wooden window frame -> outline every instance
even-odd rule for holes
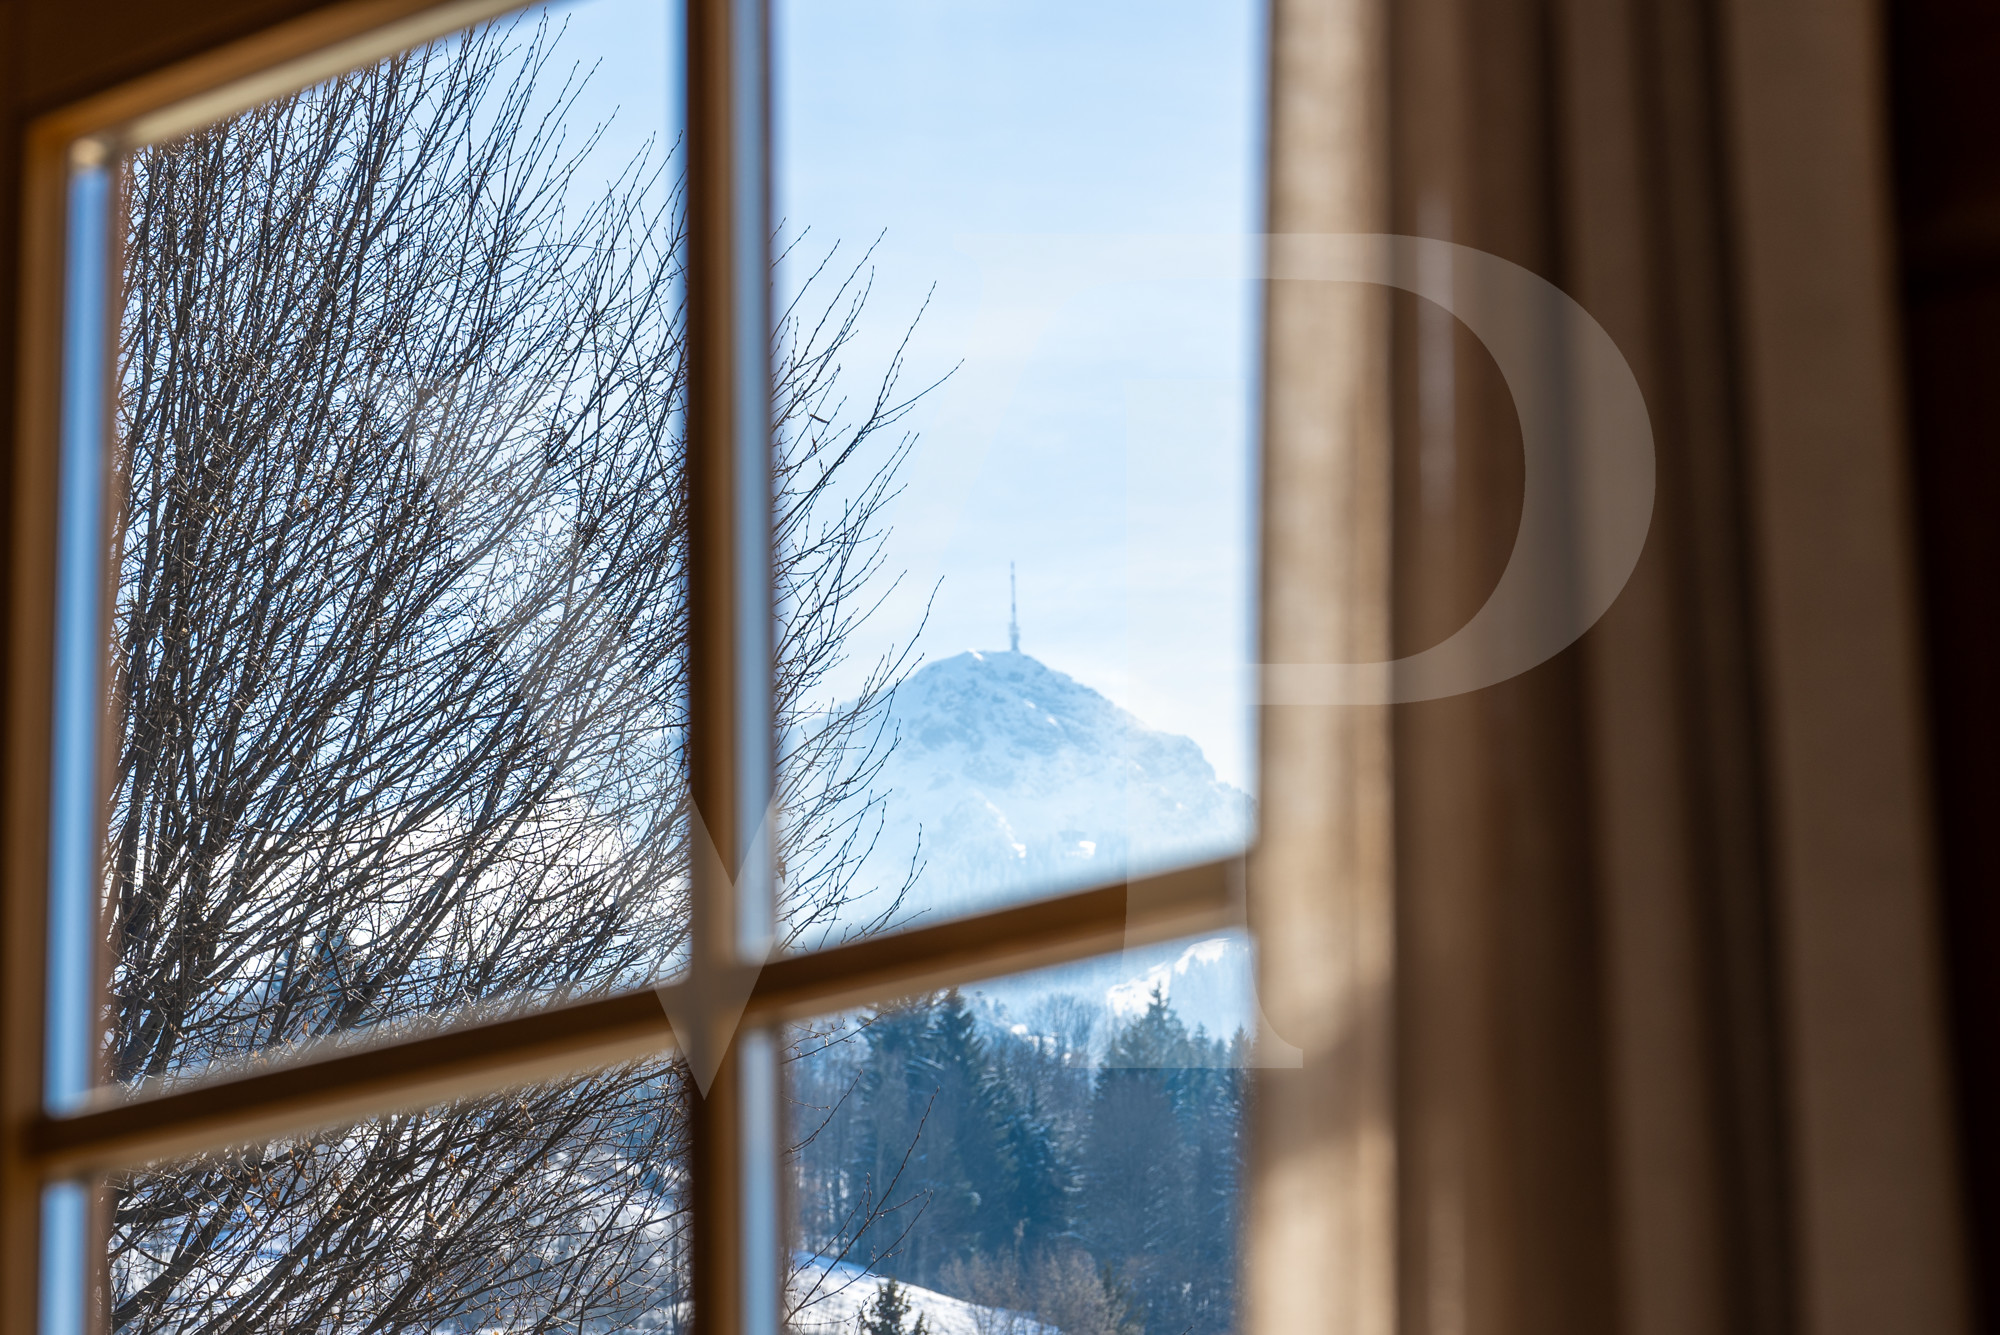
[[[0,1331],[41,1327],[42,1187],[162,1160],[482,1094],[675,1049],[671,1012],[694,1015],[729,1048],[707,1093],[692,1096],[691,1284],[697,1328],[709,1335],[777,1329],[777,1201],[746,1209],[748,1174],[777,1162],[776,1107],[746,1106],[745,1094],[775,1102],[772,1044],[737,1041],[791,1019],[1243,923],[1242,860],[1207,863],[765,963],[753,940],[770,902],[744,902],[731,875],[696,873],[692,961],[681,981],[326,1051],[290,1052],[254,1069],[155,1093],[100,1089],[78,1109],[51,1114],[44,1099],[55,611],[68,189],[79,144],[105,156],[164,139],[519,8],[522,0],[346,0],[142,77],[33,122],[26,141],[6,729],[0,1028],[9,1067],[0,1074]],[[769,426],[747,415],[770,391],[768,0],[686,0],[690,311],[690,469],[693,488],[691,782],[697,811],[715,845],[752,866],[774,768],[769,687],[771,580],[757,525],[768,524]],[[711,997],[748,998],[736,1028],[712,1031]],[[762,1046],[763,1075],[742,1068],[744,1048]]]
[[[1384,231],[1410,144],[1391,138],[1400,107],[1430,106],[1439,168],[1503,162],[1548,188],[1548,215],[1510,232],[1622,339],[1673,414],[1689,504],[1659,519],[1660,551],[1615,615],[1577,647],[1582,699],[1564,718],[1603,726],[1591,760],[1600,948],[1563,966],[1603,977],[1610,1071],[1584,1124],[1618,1151],[1587,1170],[1619,1245],[1618,1330],[1834,1334],[1968,1329],[1933,910],[1928,779],[1903,459],[1876,6],[1859,0],[1560,5],[1544,10],[1433,0],[1478,46],[1483,82],[1545,89],[1560,137],[1451,139],[1469,68],[1449,43],[1414,53],[1385,0],[1271,0],[1268,226],[1275,232]],[[646,989],[269,1066],[228,1081],[47,1117],[42,1085],[64,200],[71,144],[148,125],[196,124],[512,8],[514,0],[339,0],[32,122],[22,152],[0,882],[0,1333],[35,1328],[41,1183],[518,1084],[672,1047],[670,1010],[701,998]],[[1243,1324],[1257,1334],[1387,1335],[1412,1327],[1418,1255],[1413,1017],[1438,999],[1404,929],[1417,878],[1398,862],[1397,829],[1425,778],[1383,713],[1262,713],[1260,831],[1250,876],[1265,1017],[1305,1053],[1303,1070],[1263,1080],[1253,1101],[1244,1219]],[[1364,296],[1319,305],[1294,292],[1264,310],[1262,597],[1265,662],[1380,658],[1391,591],[1385,368],[1358,364],[1325,376],[1324,349],[1379,344],[1380,311]],[[727,405],[755,337],[730,324],[727,275],[760,274],[762,179],[733,180],[746,130],[733,108],[768,106],[736,25],[760,26],[764,0],[689,0],[693,386],[693,465],[702,471],[696,582],[698,632],[696,792],[705,823],[731,845],[748,784],[734,764],[756,702],[741,699],[743,577],[726,522],[747,490]],[[1239,865],[1220,862],[754,967],[735,948],[733,886],[701,886],[698,977],[747,987],[747,1033],[801,1015],[1243,921]],[[706,1333],[768,1329],[776,1284],[745,1265],[744,1165],[771,1152],[770,1119],[733,1103],[733,1076],[696,1104],[695,1317]],[[1697,969],[1709,858],[1769,939],[1726,986]],[[1509,1302],[1553,1303],[1584,1264],[1558,1240],[1475,1299],[1478,1329],[1508,1330]],[[58,78],[140,57],[198,9],[178,2],[134,40],[83,56],[107,1],[54,43]],[[1770,1226],[1739,1276],[1717,1254],[1746,1201]],[[1540,1201],[1494,1208],[1485,1237],[1526,1237],[1548,1223]],[[1693,619],[1706,657],[1681,669],[1661,649]],[[1660,733],[1673,729],[1726,746],[1682,760]],[[231,0],[238,20],[317,0]],[[1737,1051],[1745,1017],[1769,1026],[1769,1051]],[[1515,1107],[1530,1115],[1552,1091],[1524,1078]]]

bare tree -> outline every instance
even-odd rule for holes
[[[1007,1253],[974,1255],[949,1262],[944,1275],[945,1288],[976,1305],[971,1317],[975,1335],[1140,1335],[1144,1323],[1134,1319],[1127,1300],[1113,1280],[1084,1251],[1072,1247],[1039,1253],[1025,1260]]]
[[[116,743],[104,894],[114,939],[105,1061],[115,1080],[168,1082],[304,1040],[633,984],[670,968],[686,934],[686,519],[680,197],[671,154],[656,146],[602,192],[585,189],[577,167],[592,144],[564,138],[581,75],[556,67],[557,31],[517,22],[431,46],[136,155],[127,172],[114,663]],[[582,1328],[678,1320],[682,1068],[664,1061],[132,1175],[114,1185],[113,1324],[123,1332]],[[780,331],[778,506],[787,933],[833,929],[877,822],[868,787],[890,744],[884,708],[902,665],[892,654],[844,706],[818,707],[882,569],[882,513],[907,450],[893,364],[853,412],[840,396],[840,358],[867,294],[860,267],[821,273],[815,306],[788,311]]]

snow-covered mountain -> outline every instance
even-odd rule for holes
[[[885,875],[919,851],[923,872],[907,906],[928,916],[956,913],[1059,888],[1075,888],[1240,849],[1247,838],[1251,813],[1248,796],[1219,779],[1193,740],[1150,728],[1097,692],[1023,653],[967,652],[924,666],[897,690],[892,710],[898,741],[876,787],[886,798],[887,823],[877,858]]]
[[[1092,689],[1020,652],[967,652],[925,665],[898,688],[891,708],[897,741],[874,789],[884,802],[882,833],[861,880],[879,888],[850,908],[856,920],[878,910],[914,864],[920,869],[897,920],[913,924],[1242,851],[1254,816],[1249,795],[1218,779],[1197,743],[1152,728]],[[1154,985],[1166,989],[1185,1020],[1224,1033],[1250,1021],[1248,950],[1238,938],[1153,948],[981,988],[989,1000],[1025,1019],[1035,997],[1062,990],[1091,997],[1115,1017],[1141,1010]]]

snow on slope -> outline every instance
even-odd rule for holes
[[[788,1328],[800,1335],[853,1335],[862,1309],[874,1300],[880,1280],[852,1264],[810,1260],[792,1279],[793,1302],[809,1298],[808,1305],[796,1313]],[[1003,1309],[987,1308],[908,1284],[901,1286],[910,1306],[909,1325],[922,1316],[930,1335],[1060,1335],[1056,1328]]]

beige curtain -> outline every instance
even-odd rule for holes
[[[1268,707],[1264,714],[1263,833],[1252,889],[1267,1016],[1308,1054],[1304,1071],[1261,1074],[1247,1254],[1246,1328],[1260,1335],[1703,1335],[1707,1332],[1952,1332],[1967,1328],[1943,1057],[1883,196],[1879,38],[1866,5],[1772,0],[1276,0],[1273,23],[1270,228],[1276,233],[1391,232],[1449,240],[1513,260],[1574,296],[1616,340],[1647,398],[1657,458],[1655,513],[1642,559],[1616,604],[1580,642],[1533,670],[1471,694],[1407,705]],[[1513,546],[1524,492],[1519,420],[1490,353],[1440,306],[1359,284],[1272,282],[1267,293],[1265,661],[1372,661],[1427,649],[1465,623],[1490,594]]]

